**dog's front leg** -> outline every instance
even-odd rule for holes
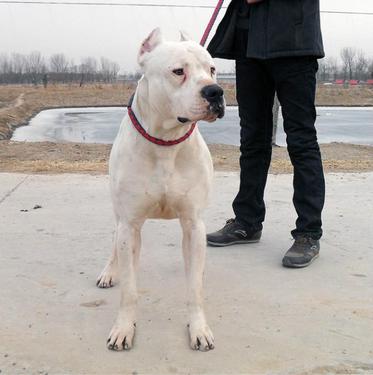
[[[97,279],[96,284],[99,288],[110,288],[114,286],[117,281],[118,275],[118,259],[116,245],[117,247],[117,237],[116,232],[114,236],[114,241],[112,253],[104,268],[101,273]]]
[[[188,292],[188,305],[190,317],[189,327],[190,343],[192,349],[206,351],[214,348],[214,340],[213,335],[206,321],[203,306],[203,298],[202,293],[206,246],[206,233],[204,223],[200,218],[194,219],[183,219],[180,220],[183,230],[183,253],[184,257]]]
[[[119,276],[121,291],[120,307],[116,321],[110,333],[107,343],[109,349],[120,351],[131,349],[135,332],[137,299],[138,297],[137,293],[136,276],[137,266],[140,247],[140,227],[129,224],[130,223],[120,222],[117,227],[116,246],[118,261]]]

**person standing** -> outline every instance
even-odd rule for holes
[[[233,202],[235,218],[228,220],[223,228],[207,235],[207,243],[212,246],[226,246],[236,244],[258,242],[261,238],[265,214],[264,191],[271,159],[273,122],[272,109],[276,92],[281,105],[288,151],[294,170],[293,185],[294,189],[293,202],[298,216],[295,229],[291,232],[295,241],[283,258],[282,263],[285,267],[305,267],[312,263],[319,255],[322,232],[322,222],[321,217],[325,196],[325,184],[322,164],[315,126],[316,114],[315,105],[316,75],[318,68],[317,59],[324,57],[324,53],[320,21],[319,0],[232,0],[208,48],[212,57],[236,60],[237,97],[241,129],[240,184],[239,192]]]

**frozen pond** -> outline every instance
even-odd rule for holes
[[[126,112],[126,108],[116,107],[102,107],[98,108],[68,108],[45,110],[41,112],[31,120],[29,125],[18,128],[14,133],[12,140],[33,142],[42,141],[88,143],[112,143],[117,133],[121,121]],[[368,145],[373,145],[373,108],[369,107],[361,108],[355,107],[351,108],[341,107],[317,107],[318,118],[316,124],[320,143],[341,142]],[[239,139],[240,131],[237,107],[229,107],[224,118],[212,124],[200,122],[199,128],[207,143],[218,143],[234,145],[239,145]],[[276,143],[282,146],[286,144],[281,117]]]

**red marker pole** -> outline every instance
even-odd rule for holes
[[[205,46],[206,42],[213,27],[215,23],[219,13],[223,5],[224,1],[225,0],[219,0],[217,5],[210,20],[204,33],[200,42],[201,47],[202,46]]]

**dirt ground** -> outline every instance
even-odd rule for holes
[[[111,145],[93,144],[53,143],[48,142],[34,143],[5,141],[0,141],[0,172],[11,172],[53,174],[58,173],[77,173],[106,174],[108,170],[108,161]],[[334,143],[321,146],[325,170],[329,172],[356,172],[373,171],[373,147],[343,144],[339,143]],[[213,158],[216,171],[239,171],[239,148],[235,146],[219,145],[209,145]],[[292,173],[292,167],[285,147],[274,147],[270,173]]]
[[[19,126],[27,123],[30,118],[45,108],[64,107],[95,106],[121,106],[126,104],[135,89],[135,84],[102,84],[87,85],[80,88],[76,85],[51,85],[46,88],[21,85],[0,86],[0,172],[51,173],[107,173],[107,164],[111,145],[81,144],[27,143],[9,141],[14,129]],[[338,172],[361,171],[373,171],[373,147],[341,144],[322,145],[322,152],[326,171]],[[373,88],[365,87],[352,87],[348,88],[332,86],[318,86],[316,105],[365,106],[373,106]],[[225,171],[238,171],[239,150],[236,146],[216,145],[210,145],[216,170]],[[271,173],[290,173],[292,168],[285,148],[274,147]],[[223,84],[228,105],[236,105],[235,94],[235,88],[233,84]]]

